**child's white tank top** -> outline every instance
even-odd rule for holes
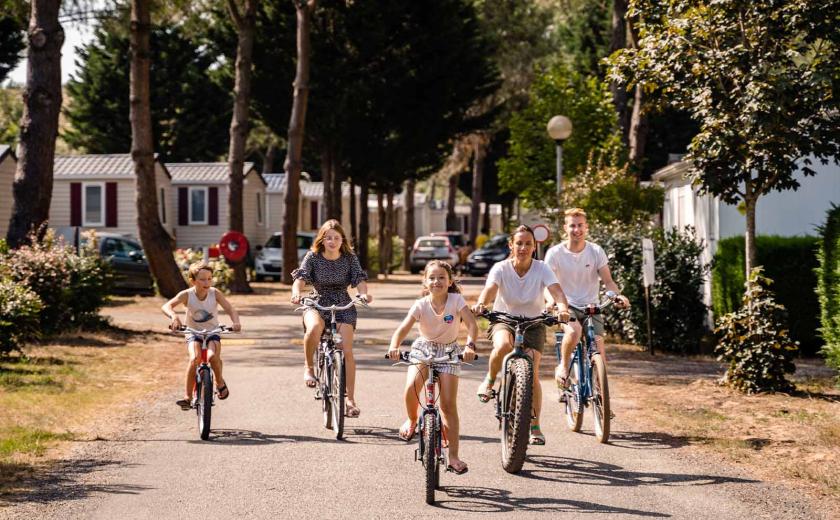
[[[207,296],[203,301],[198,298],[194,287],[188,290],[188,298],[186,316],[186,325],[190,328],[211,330],[218,326],[217,304],[216,297],[216,289],[212,287],[209,288]]]

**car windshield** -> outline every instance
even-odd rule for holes
[[[486,242],[482,247],[482,249],[488,249],[503,248],[507,244],[508,240],[508,236],[496,236]]]
[[[297,245],[298,249],[310,249],[314,241],[314,237],[303,235],[297,235]]]
[[[433,247],[438,248],[447,247],[446,239],[439,239],[435,240],[429,239],[420,240],[417,247]]]
[[[275,248],[279,249],[282,248],[282,235],[275,235],[268,239],[265,245],[266,248]]]
[[[306,235],[297,235],[297,249],[309,249],[314,241],[314,237]],[[269,238],[265,245],[266,248],[271,248],[282,249],[282,235],[274,235],[270,238]]]

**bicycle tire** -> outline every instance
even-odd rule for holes
[[[529,364],[525,358],[518,358],[511,361],[508,366],[507,383],[504,396],[507,413],[502,414],[502,465],[504,470],[510,473],[516,473],[520,471],[524,463],[528,446],[532,404],[532,372]]]
[[[564,405],[564,413],[567,425],[572,432],[579,432],[582,426],[584,407],[584,401],[582,397],[581,377],[582,371],[580,363],[580,357],[576,354],[572,361],[569,376],[568,388],[565,392],[566,399]]]
[[[439,460],[436,453],[437,439],[437,421],[434,420],[434,415],[430,414],[425,416],[422,427],[423,445],[422,461],[425,471],[425,500],[427,504],[431,505],[435,503],[435,494],[439,472]]]
[[[208,440],[210,433],[212,409],[213,391],[213,383],[210,369],[206,368],[199,370],[196,407],[198,422],[199,435],[202,440]]]
[[[331,391],[330,385],[332,380],[330,364],[322,351],[319,351],[318,358],[319,363],[316,367],[316,375],[322,407],[324,426],[327,429],[333,429],[331,403],[329,396]]]
[[[330,372],[330,393],[329,398],[332,417],[332,428],[335,433],[335,437],[339,440],[343,438],[345,416],[346,376],[345,366],[343,352],[337,350],[332,353],[333,358],[332,365]]]
[[[610,429],[610,406],[608,382],[605,362],[599,354],[592,357],[592,377],[591,381],[592,391],[593,416],[595,436],[600,443],[607,443],[609,439]]]

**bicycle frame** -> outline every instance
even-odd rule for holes
[[[584,315],[584,333],[576,345],[570,361],[570,366],[577,366],[578,370],[577,378],[578,384],[578,390],[576,398],[587,405],[593,396],[592,386],[592,357],[600,354],[597,346],[594,323],[594,317],[601,314],[615,302],[610,301],[597,305],[589,305],[585,308],[571,307]],[[555,336],[555,349],[558,363],[562,363],[562,351],[561,346],[564,335],[564,331],[556,331]],[[580,362],[575,364],[576,359]]]

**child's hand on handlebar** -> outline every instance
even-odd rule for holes
[[[465,346],[462,356],[464,361],[469,362],[474,361],[477,357],[475,350],[475,342],[468,342]]]
[[[474,305],[473,305],[471,309],[474,314],[479,315],[486,311],[487,310],[486,306],[482,303],[479,302]]]
[[[300,304],[301,300],[301,295],[298,293],[293,292],[291,295],[291,300],[290,300],[292,304]]]
[[[241,324],[237,322],[238,323],[233,323],[232,327],[231,327],[234,332],[240,332],[241,330]]]
[[[618,294],[615,298],[615,306],[620,309],[625,309],[630,307],[630,303],[628,298],[626,296]]]
[[[173,332],[178,332],[183,326],[178,316],[176,314],[171,320],[169,327]]]
[[[366,303],[369,304],[373,302],[373,297],[369,294],[357,294],[357,297]]]
[[[396,361],[400,360],[400,352],[399,347],[393,348],[395,347],[389,347],[388,352],[387,350],[387,355],[391,360]]]

